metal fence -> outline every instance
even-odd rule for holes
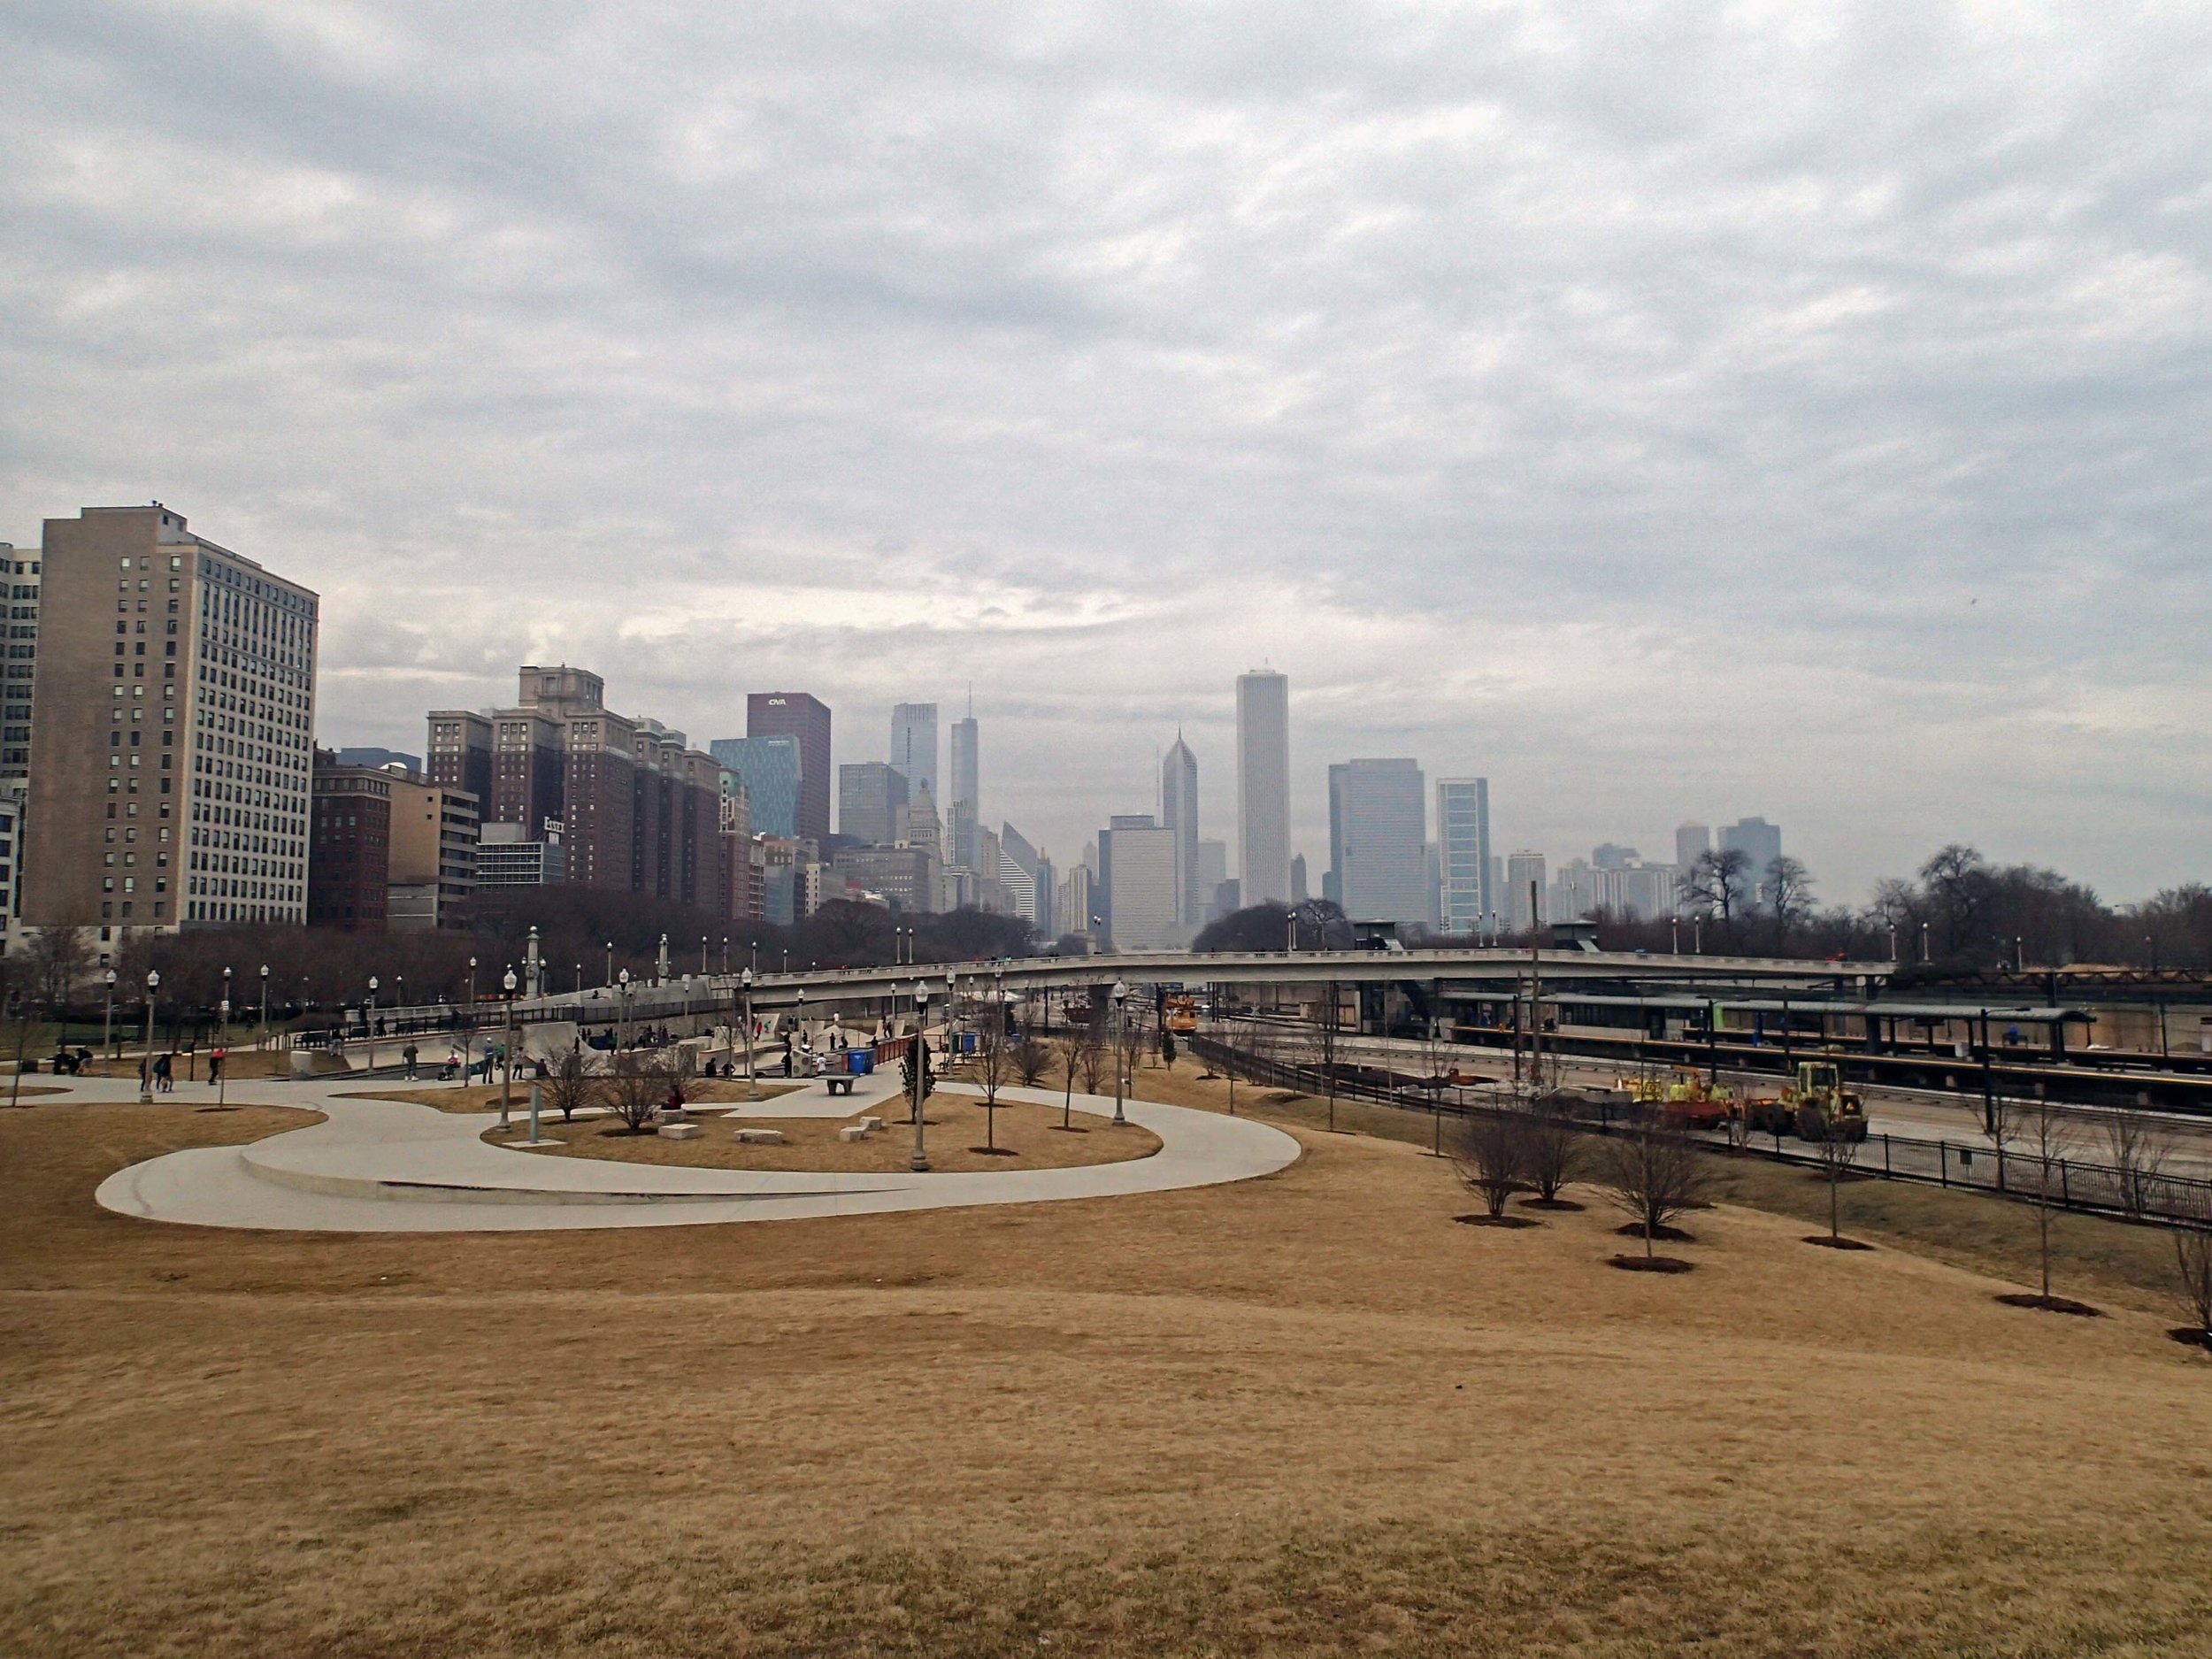
[[[1847,1169],[1856,1174],[1965,1189],[2082,1212],[2157,1223],[2212,1224],[2212,1180],[2147,1167],[2127,1168],[2054,1153],[2048,1157],[2019,1147],[1978,1146],[1882,1133],[1856,1144]],[[1491,1085],[1414,1087],[1340,1069],[1333,1091],[1338,1098],[1367,1102],[1430,1116],[1440,1132],[1440,1121],[1515,1108],[1510,1091]],[[1255,1053],[1210,1036],[1193,1035],[1187,1044],[1193,1055],[1247,1081],[1316,1095],[1328,1091],[1328,1079],[1318,1065]],[[1809,1142],[1758,1135],[1739,1141],[1721,1131],[1694,1136],[1715,1148],[1798,1166],[1824,1167],[1823,1150]],[[1588,1130],[1601,1134],[1634,1121],[1623,1102],[1591,1092],[1566,1089],[1553,1095]]]

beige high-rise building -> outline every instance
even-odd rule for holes
[[[84,509],[77,518],[45,521],[22,903],[26,925],[101,927],[104,945],[132,929],[173,930],[184,923],[304,922],[306,906],[319,595],[189,532],[184,516],[160,506]]]

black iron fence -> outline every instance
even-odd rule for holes
[[[1847,1167],[1853,1173],[1965,1189],[2082,1212],[2163,1224],[2212,1225],[2212,1179],[2163,1171],[2148,1156],[2133,1168],[2072,1156],[2073,1146],[2045,1152],[2012,1146],[1971,1145],[1878,1133],[1850,1147]],[[1429,1116],[1440,1141],[1442,1120],[1520,1108],[1512,1091],[1496,1083],[1436,1084],[1339,1064],[1335,1069],[1334,1095]],[[1317,1096],[1330,1091],[1329,1078],[1319,1064],[1260,1052],[1205,1034],[1187,1040],[1192,1055],[1241,1080]],[[1824,1148],[1813,1143],[1762,1134],[1746,1138],[1715,1130],[1694,1135],[1716,1148],[1801,1167],[1824,1167]],[[1604,1133],[1636,1120],[1631,1108],[1611,1094],[1564,1087],[1548,1095],[1592,1133]]]

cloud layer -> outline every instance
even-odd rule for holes
[[[807,687],[835,707],[841,759],[878,757],[894,700],[977,695],[990,810],[1068,857],[1110,810],[1141,810],[1179,721],[1200,754],[1210,833],[1232,831],[1232,676],[1265,658],[1292,674],[1301,848],[1325,863],[1325,764],[1354,754],[1415,754],[1434,776],[1487,772],[1499,841],[1570,856],[1604,838],[1663,849],[1676,820],[1765,813],[1839,900],[1950,838],[2063,866],[2123,896],[2212,870],[2212,23],[2200,7],[1639,5],[770,8],[23,2],[6,12],[0,260],[0,537],[33,541],[40,517],[159,495],[206,533],[326,594],[324,738],[419,746],[426,707],[504,697],[514,662],[562,656],[604,672],[616,704],[709,737],[740,731],[744,690]]]

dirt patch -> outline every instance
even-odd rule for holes
[[[1586,1208],[1584,1204],[1571,1200],[1559,1198],[1548,1199],[1533,1197],[1521,1199],[1522,1208],[1550,1213],[1583,1213]]]
[[[1609,1265],[1621,1271],[1674,1274],[1686,1273],[1694,1270],[1694,1263],[1680,1258],[1661,1256],[1646,1256],[1617,1253],[1609,1258]]]
[[[593,1157],[628,1163],[718,1169],[899,1173],[909,1171],[912,1151],[912,1122],[894,1118],[864,1139],[845,1141],[838,1133],[858,1118],[732,1118],[703,1110],[694,1115],[704,1133],[690,1141],[665,1140],[650,1129],[638,1134],[603,1119],[541,1123],[541,1134],[557,1145],[523,1149],[534,1155]],[[1058,1109],[1002,1102],[988,1136],[981,1102],[945,1092],[932,1097],[925,1124],[931,1169],[943,1172],[1072,1167],[1120,1162],[1151,1156],[1162,1147],[1159,1137],[1133,1125],[1102,1125],[1087,1136],[1058,1133]],[[733,1134],[741,1121],[745,1126],[773,1128],[786,1136],[783,1145],[738,1143]],[[482,1138],[500,1147],[527,1125],[519,1123],[503,1137],[495,1125]]]
[[[1685,1230],[1663,1225],[1650,1231],[1649,1237],[1655,1242],[1688,1243],[1696,1241],[1695,1235]],[[1632,1222],[1613,1230],[1619,1236],[1640,1239],[1646,1237],[1647,1230],[1643,1224]]]
[[[2004,1305],[2084,1317],[2104,1317],[2103,1310],[2086,1303],[2060,1296],[2047,1296],[2032,1293],[1998,1294],[1993,1301]]]
[[[1480,1213],[1455,1216],[1453,1220],[1461,1225],[1475,1226],[1515,1230],[1540,1227],[1543,1223],[1528,1217],[1508,1215],[1494,1216]]]
[[[1872,1251],[1876,1246],[1847,1237],[1822,1235],[1809,1235],[1802,1240],[1809,1245],[1843,1251]]]
[[[436,1085],[347,1093],[339,1097],[392,1101],[424,1105],[451,1113],[471,1115],[497,1110],[502,1095],[499,1083],[488,1085]],[[687,1088],[687,1103],[697,1105],[725,1105],[742,1103],[751,1100],[745,1079],[694,1079]],[[526,1119],[530,1082],[518,1077],[509,1095],[511,1112]],[[797,1091],[804,1084],[780,1081],[760,1083],[757,1099],[765,1101]],[[557,1117],[549,1098],[541,1094],[541,1115]]]
[[[2185,1346],[2199,1348],[2212,1353],[2212,1334],[2197,1326],[2171,1327],[2167,1333],[2170,1339]]]

